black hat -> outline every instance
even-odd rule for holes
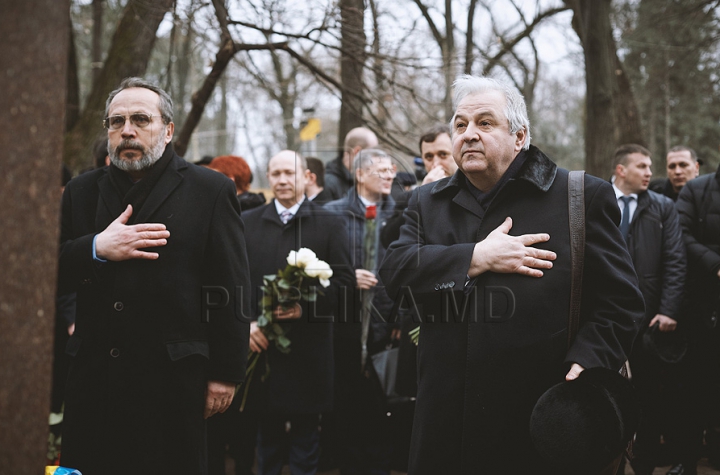
[[[646,329],[642,337],[642,347],[647,353],[656,357],[662,361],[668,363],[679,363],[687,351],[688,347],[687,341],[683,334],[678,330],[667,332],[660,331],[658,322],[650,327]]]
[[[539,454],[553,469],[556,474],[598,474],[621,455],[633,435],[639,421],[639,407],[631,383],[615,371],[602,368],[592,368],[584,371],[574,380],[557,384],[545,392],[536,403],[530,419],[530,434],[535,448]]]

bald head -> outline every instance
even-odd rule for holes
[[[344,149],[343,162],[348,170],[352,170],[354,158],[360,150],[371,148],[376,148],[378,145],[378,139],[374,132],[364,127],[357,127],[350,130],[347,134],[344,141]]]
[[[268,181],[274,193],[275,199],[288,209],[300,200],[304,194],[305,190],[305,183],[307,171],[307,166],[304,157],[298,153],[290,150],[283,150],[271,158],[268,164],[268,169],[267,173]]]

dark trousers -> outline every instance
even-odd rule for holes
[[[288,461],[292,475],[314,475],[317,471],[319,459],[319,414],[299,415],[282,415],[262,414],[259,419],[258,446],[258,475],[280,475],[284,464]]]
[[[254,475],[253,469],[258,429],[258,417],[257,412],[239,412],[241,397],[236,397],[228,410],[224,413],[215,414],[207,420],[208,442],[208,475],[225,475],[225,458],[227,453],[234,460],[235,470],[235,475]]]
[[[718,397],[714,392],[720,380],[720,328],[694,330],[690,336],[688,352],[682,362],[684,373],[682,391],[683,401],[681,407],[683,413],[679,419],[679,440],[683,441],[679,455],[679,462],[687,466],[695,466],[702,454],[703,433],[708,427],[709,423],[718,407]]]
[[[683,443],[677,425],[679,421],[678,416],[682,402],[681,363],[672,364],[661,361],[656,355],[648,353],[639,342],[634,348],[630,363],[637,395],[641,406],[641,420],[637,430],[633,450],[634,457],[632,465],[637,473],[651,473],[654,467],[678,463],[676,451]],[[659,444],[662,436],[664,445]]]

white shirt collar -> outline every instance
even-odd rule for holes
[[[274,202],[278,215],[282,214],[283,211],[288,211],[294,216],[297,212],[300,206],[305,200],[304,194],[299,201],[295,204],[289,208],[284,207],[276,198]]]
[[[359,194],[358,195],[358,196],[365,207],[367,207],[373,205],[377,205],[377,203],[373,202],[370,201],[365,198]]]
[[[635,199],[637,202],[638,196],[636,193],[632,193],[628,195],[626,195],[621,191],[617,188],[617,187],[613,182],[612,186],[614,190],[616,195],[616,199],[620,200],[620,197],[624,196],[628,196]]]

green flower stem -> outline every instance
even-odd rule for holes
[[[242,399],[239,411],[243,412],[246,404],[249,390],[250,383],[254,374],[256,366],[260,356],[260,353],[250,352],[248,359],[249,362],[246,369],[246,376],[245,381],[238,386],[238,389],[244,386]]]

